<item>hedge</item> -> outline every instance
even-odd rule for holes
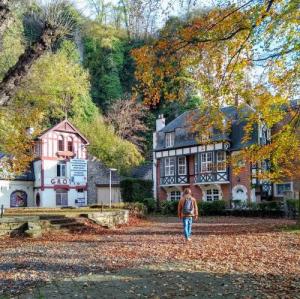
[[[216,200],[218,201],[213,201],[209,202],[203,201],[198,202],[198,208],[200,215],[209,216],[221,215],[225,215],[226,203],[224,200]]]
[[[120,185],[122,198],[124,202],[139,202],[144,199],[151,198],[152,198],[153,194],[152,187],[153,189],[153,182],[150,180],[145,180],[130,178],[121,181]]]
[[[264,202],[256,203],[252,203],[246,204],[248,205],[243,208],[237,208],[229,210],[226,211],[226,215],[244,217],[280,217],[284,216],[284,210],[282,204],[282,202],[278,201],[266,201]]]
[[[197,202],[198,206],[198,210],[200,215],[210,216],[215,215],[225,215],[225,211],[226,205],[225,201],[221,200],[217,200],[219,201],[206,202],[200,201],[202,202]],[[178,201],[164,201],[162,202],[161,203],[161,213],[165,215],[177,215],[177,213]]]
[[[162,201],[160,205],[161,213],[165,215],[177,215],[178,201],[170,201],[164,200],[166,201]]]
[[[291,217],[295,218],[300,212],[300,208],[299,199],[287,199],[286,203],[287,203],[288,216]]]

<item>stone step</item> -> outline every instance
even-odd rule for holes
[[[75,218],[56,218],[52,219],[48,219],[48,222],[49,220],[51,224],[63,224],[74,223],[72,222],[77,221],[73,219]]]
[[[56,224],[52,224],[51,223],[50,228],[56,230],[64,229],[71,230],[81,228],[85,226],[83,225],[85,224],[81,223],[74,221],[75,222],[66,223]]]
[[[42,220],[52,220],[67,219],[71,219],[73,218],[69,218],[64,215],[41,215],[38,217]]]

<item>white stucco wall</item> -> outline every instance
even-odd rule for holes
[[[35,161],[33,165],[34,165],[34,172],[35,178],[34,187],[40,187],[41,185],[41,164],[42,164],[40,160],[39,161]]]
[[[33,206],[34,204],[33,183],[31,180],[30,182],[24,181],[16,181],[0,180],[0,206],[3,204],[5,208],[9,208],[10,206],[10,198],[11,194],[15,191],[22,191],[26,192],[27,196],[27,206]]]
[[[52,189],[46,189],[42,191],[36,191],[35,194],[39,193],[40,195],[40,206],[42,207],[53,208],[58,207],[56,204],[56,190]],[[85,204],[86,206],[87,198],[87,192],[80,193],[75,189],[71,189],[69,190],[68,191],[68,206],[78,206],[76,202],[75,201],[80,198],[84,198],[85,200]]]

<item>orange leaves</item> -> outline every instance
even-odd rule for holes
[[[199,279],[201,272],[208,276],[213,275],[217,283],[207,289],[225,284],[232,290],[233,284],[240,285],[240,292],[244,292],[248,284],[261,292],[265,297],[274,295],[274,290],[278,291],[275,297],[295,298],[299,293],[300,257],[300,240],[299,235],[280,231],[278,227],[294,223],[294,221],[283,219],[262,219],[219,217],[200,218],[200,223],[194,223],[192,241],[187,244],[184,240],[182,232],[182,224],[174,218],[157,218],[151,222],[134,222],[135,226],[123,227],[112,230],[102,229],[91,223],[87,231],[77,234],[62,233],[50,234],[40,239],[14,239],[4,238],[0,244],[1,253],[0,260],[0,290],[12,295],[21,292],[35,284],[55,279],[60,280],[69,277],[75,280],[77,276],[90,275],[101,275],[124,268],[135,271],[142,266],[147,268],[147,274],[154,280],[159,279],[155,286],[161,281],[159,297],[165,292],[169,283],[175,286],[177,294],[179,290],[186,288],[187,283],[182,283],[182,278],[192,276],[199,278],[192,289],[199,290]],[[236,279],[229,283],[225,276],[231,276]],[[233,298],[239,298],[242,293]],[[146,282],[145,286],[150,287]]]

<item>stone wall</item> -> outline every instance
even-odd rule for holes
[[[39,221],[39,217],[9,217],[5,218],[0,218],[0,236],[6,235],[10,235],[22,233],[26,230],[28,229],[28,222],[37,222]]]
[[[98,212],[87,214],[88,218],[98,224],[104,227],[111,228],[115,227],[115,226],[128,223],[129,219],[129,211],[127,210],[118,210],[116,211]]]

